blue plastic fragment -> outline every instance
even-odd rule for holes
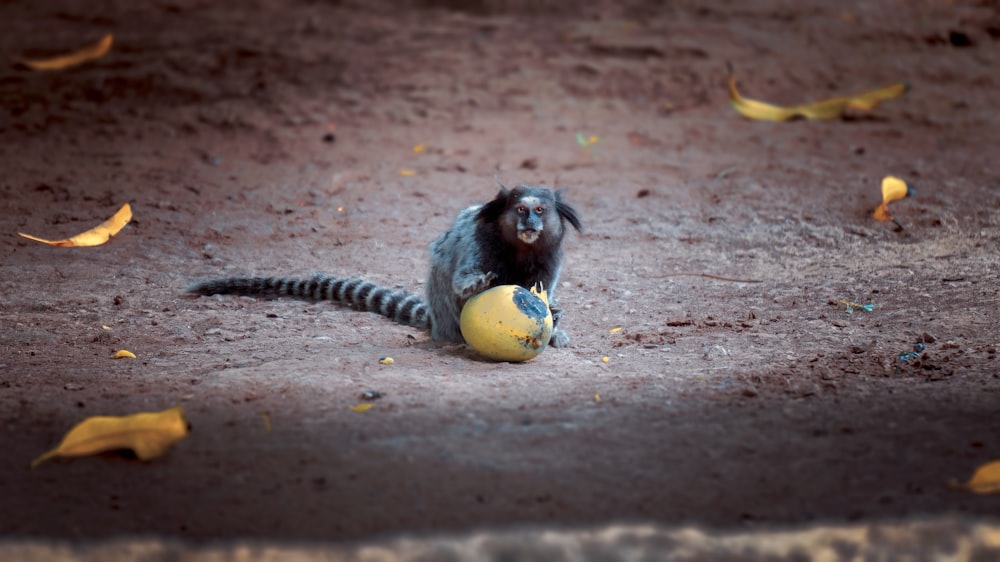
[[[860,304],[847,301],[841,301],[841,303],[846,305],[845,313],[849,314],[853,314],[856,309],[861,310],[865,312],[872,312],[874,307],[874,303]]]

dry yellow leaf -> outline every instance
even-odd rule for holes
[[[113,356],[114,359],[127,358],[136,358],[135,354],[127,350],[122,349],[116,352]]]
[[[895,222],[888,209],[888,203],[905,198],[908,195],[912,194],[913,190],[902,180],[893,176],[886,176],[882,181],[881,189],[883,197],[883,201],[877,206],[873,212],[873,217],[880,221],[888,221],[892,220]]]
[[[883,179],[881,188],[883,196],[883,202],[887,203],[905,198],[910,192],[910,190],[904,181],[894,176],[887,176]]]
[[[369,410],[373,407],[373,403],[362,403],[351,407],[351,410],[355,412],[364,412]]]
[[[978,494],[987,494],[1000,492],[1000,461],[992,461],[980,466],[975,472],[972,477],[967,483],[963,484],[954,481],[950,482],[951,487],[956,488],[965,489]]]
[[[35,70],[47,71],[56,70],[60,70],[71,67],[76,66],[89,61],[98,59],[106,55],[109,51],[113,42],[113,34],[107,34],[95,43],[68,54],[44,59],[23,59],[18,62],[23,65]]]
[[[908,87],[905,83],[898,83],[882,88],[857,95],[840,97],[804,105],[784,107],[753,99],[743,97],[737,90],[735,76],[730,74],[728,83],[731,104],[736,111],[749,118],[757,120],[784,121],[798,117],[810,119],[828,119],[841,116],[847,109],[865,111],[873,109],[879,102],[900,96],[907,91]]]
[[[126,203],[109,219],[97,226],[87,231],[67,239],[54,241],[40,238],[19,232],[19,236],[56,247],[71,247],[94,246],[102,245],[119,232],[132,218],[131,204]]]
[[[416,171],[415,171],[411,169],[402,169],[399,171],[400,175],[409,177],[412,176],[416,175]]]
[[[616,327],[609,329],[609,333],[617,333],[621,331],[622,331],[622,327],[618,326],[620,327]]]
[[[187,436],[190,429],[181,407],[176,407],[155,413],[140,413],[124,416],[97,416],[88,418],[73,427],[65,436],[59,446],[35,459],[31,464],[32,469],[45,461],[58,456],[68,457],[89,455],[107,451],[128,449],[133,451],[140,460],[149,460],[163,455],[173,444]]]
[[[423,143],[415,145],[412,149],[412,151],[417,154],[421,153],[425,151],[426,147]]]
[[[869,111],[873,109],[881,102],[901,96],[909,90],[909,85],[902,82],[898,82],[885,87],[847,98],[847,104],[846,108],[861,111]]]

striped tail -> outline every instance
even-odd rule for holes
[[[427,306],[419,297],[402,290],[392,290],[362,279],[333,277],[328,275],[317,275],[309,278],[269,277],[233,277],[206,281],[194,284],[187,288],[185,292],[203,295],[229,294],[275,298],[285,296],[314,301],[332,301],[344,304],[366,311],[381,314],[399,323],[426,330],[430,330],[430,319]]]

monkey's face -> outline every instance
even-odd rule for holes
[[[522,251],[543,254],[558,249],[563,237],[566,221],[580,231],[580,221],[574,209],[562,201],[560,192],[543,187],[520,185],[512,190],[502,189],[495,199],[483,205],[477,215],[477,219],[488,226],[491,233],[495,227],[505,243]]]
[[[516,218],[516,234],[518,239],[526,244],[533,244],[542,236],[545,229],[547,215],[551,213],[550,202],[534,196],[524,196],[514,201],[512,210]]]

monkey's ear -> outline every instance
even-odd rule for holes
[[[498,220],[502,213],[506,210],[510,193],[505,187],[501,186],[501,190],[493,200],[483,205],[477,215],[478,219],[485,222],[494,222]]]
[[[498,170],[494,175],[494,181],[501,189],[502,190],[506,191],[507,189],[506,187],[501,180],[500,173]]]
[[[567,222],[569,222],[578,232],[582,232],[583,227],[577,212],[573,207],[563,201],[563,189],[560,189],[555,192],[556,205],[556,209],[560,217]]]

